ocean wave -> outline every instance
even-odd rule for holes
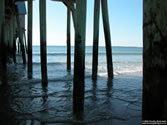
[[[130,55],[128,56],[133,55],[142,55],[142,53],[138,52],[133,53],[135,52],[132,53],[130,52],[114,52],[111,54],[119,56],[117,55]],[[67,53],[47,53],[47,56],[67,56]],[[88,56],[90,56],[94,54],[91,52],[89,53],[84,53]],[[40,56],[40,53],[33,53],[33,56]],[[97,54],[99,55],[103,56],[101,55],[106,55],[106,53],[104,52],[99,53]],[[72,56],[74,56],[74,53],[71,53]]]

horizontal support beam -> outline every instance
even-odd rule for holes
[[[65,2],[67,0],[52,0],[52,1]],[[29,1],[27,0],[15,0],[16,2],[19,1]],[[34,1],[36,0],[32,0]]]

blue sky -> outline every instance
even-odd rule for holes
[[[112,45],[115,46],[136,46],[140,47],[143,46],[142,43],[142,0],[108,0],[109,18],[110,24],[110,28]],[[66,45],[66,17],[67,10],[64,4],[59,2],[54,2],[50,0],[47,0],[47,45]],[[87,7],[86,38],[86,45],[92,45],[93,37],[93,16],[94,4],[94,0],[87,0]],[[40,43],[39,30],[39,0],[35,0],[33,3],[33,45],[39,45]],[[100,12],[100,28],[99,45],[104,47],[105,43],[104,34],[103,29],[102,16]],[[74,30],[72,20],[71,21],[71,40],[73,46],[74,44]]]

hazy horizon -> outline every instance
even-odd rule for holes
[[[111,46],[114,47],[130,47],[143,48],[143,46]],[[63,46],[63,47],[67,45],[46,45],[49,46],[61,46],[59,47]],[[94,47],[91,45],[86,45],[86,47]],[[105,45],[101,45],[98,47],[105,47]],[[74,47],[76,45],[71,45],[71,47]],[[35,46],[41,46],[39,45],[32,45]]]

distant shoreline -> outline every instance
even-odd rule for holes
[[[114,47],[127,48],[142,48],[144,47],[132,46],[111,46]],[[58,47],[63,47],[67,45],[47,45],[47,46],[51,47],[49,46]],[[33,45],[33,47],[39,46],[41,45]],[[85,46],[88,47],[94,47],[90,45],[87,45],[89,46]],[[104,46],[98,46],[101,47],[106,47]],[[73,45],[70,47],[75,47]]]

